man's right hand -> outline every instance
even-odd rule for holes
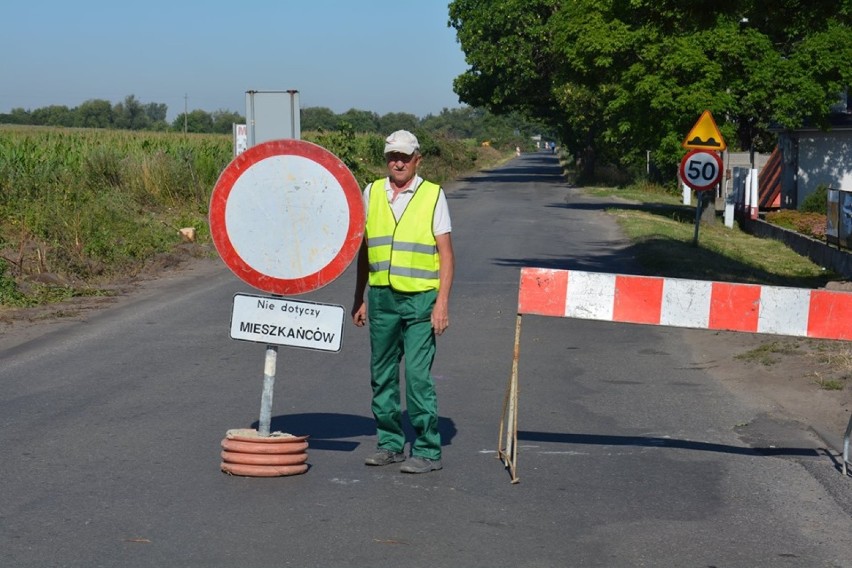
[[[358,327],[362,327],[366,324],[367,318],[367,310],[365,301],[361,301],[356,303],[353,307],[352,312],[353,321],[354,325]]]

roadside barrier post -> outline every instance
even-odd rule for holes
[[[517,454],[518,379],[518,368],[520,353],[520,338],[522,319],[522,315],[518,314],[516,319],[515,336],[511,376],[504,399],[498,444],[498,457],[509,470],[512,483],[518,483],[519,479],[516,474]],[[504,449],[504,439],[506,444]]]

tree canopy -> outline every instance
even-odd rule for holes
[[[590,175],[599,160],[635,168],[644,163],[646,151],[651,151],[656,164],[672,176],[683,152],[681,141],[704,109],[710,109],[731,147],[769,149],[774,142],[769,127],[795,128],[807,124],[826,126],[831,107],[852,80],[852,40],[850,0],[778,0],[770,4],[756,0],[716,0],[712,3],[671,0],[453,0],[449,6],[449,23],[455,30],[470,69],[455,79],[454,89],[464,103],[502,113],[517,110],[545,121],[557,129],[562,142]]]

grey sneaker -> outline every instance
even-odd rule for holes
[[[383,466],[404,461],[406,458],[403,452],[394,452],[390,450],[379,448],[375,453],[367,457],[365,461],[365,465],[376,466]]]
[[[440,459],[436,460],[432,460],[425,458],[414,456],[404,465],[399,470],[403,473],[412,473],[416,474],[421,473],[428,473],[428,472],[442,469],[442,464]]]

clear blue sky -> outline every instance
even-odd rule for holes
[[[245,114],[245,91],[299,89],[301,107],[328,107],[338,114],[352,108],[379,113],[406,112],[421,116],[461,106],[452,89],[452,80],[466,69],[463,54],[455,38],[455,30],[447,27],[447,0],[302,0],[220,1],[148,0],[141,2],[116,2],[112,0],[17,0],[3,3],[0,39],[0,113],[16,108],[33,109],[55,104],[74,107],[89,99],[106,99],[114,104],[133,94],[141,103],[166,103],[169,121],[184,110],[185,96],[188,110],[229,110]]]

